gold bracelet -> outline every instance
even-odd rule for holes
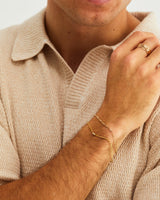
[[[108,140],[109,139],[103,136],[98,135],[94,132],[92,128],[89,124],[90,123],[87,123],[88,127],[89,127],[90,131],[92,134],[94,136],[105,140],[108,141],[109,145],[110,143],[111,152],[111,156],[110,154],[111,158],[111,162],[113,162],[113,157],[115,153],[115,152],[113,148],[112,143]]]
[[[100,120],[100,118],[96,113],[95,116],[101,124],[107,128],[107,130],[108,128],[111,133],[112,131],[105,123],[101,118]]]
[[[117,150],[116,145],[115,146],[114,139],[113,132],[105,123],[97,114],[93,115],[96,117],[99,122],[109,130],[112,135],[113,141],[113,146],[115,147],[113,147],[116,154]]]

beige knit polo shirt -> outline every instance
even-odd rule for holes
[[[106,82],[109,65],[109,59],[112,52],[119,44],[112,46],[101,45],[91,50],[84,58],[75,74],[54,47],[47,36],[44,26],[44,19],[45,9],[36,15],[22,24],[5,29],[0,31],[0,92],[1,96],[0,103],[0,181],[2,185],[9,181],[13,181],[26,176],[34,172],[46,164],[63,146],[68,141],[77,134],[81,127],[89,121],[99,109],[103,101],[106,89]],[[113,163],[108,166],[104,174],[85,200],[160,200],[160,107],[158,102],[151,116],[144,125],[129,135],[124,141],[118,151]],[[134,13],[142,22],[138,25],[134,31],[138,30],[152,32],[160,39],[160,34],[154,13]]]

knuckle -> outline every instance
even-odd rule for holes
[[[140,37],[144,35],[145,33],[141,31],[136,31],[132,34],[136,37]]]
[[[160,41],[159,40],[156,36],[152,36],[151,38],[150,36],[150,40],[157,44],[160,44]]]
[[[145,38],[150,37],[157,37],[151,32],[137,31],[136,31],[132,34],[136,37],[143,38],[147,37]]]
[[[156,35],[155,34],[151,32],[147,32],[148,34],[154,37],[156,37]]]
[[[147,66],[143,64],[143,65],[140,66],[137,71],[138,71],[138,74],[140,78],[142,78],[146,77],[147,71]]]
[[[124,59],[123,64],[129,66],[130,66],[134,65],[135,61],[134,60],[135,56],[134,58],[134,54],[131,54],[127,55]]]
[[[149,37],[154,37],[155,38],[156,37],[154,33],[150,32],[145,32],[145,34]]]
[[[158,43],[160,42],[158,38],[155,36],[153,36],[154,40]]]
[[[120,48],[118,48],[114,50],[111,55],[111,59],[112,61],[118,59],[119,58],[121,53],[120,52]]]

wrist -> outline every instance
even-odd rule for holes
[[[119,147],[125,138],[128,133],[127,126],[125,129],[125,124],[127,124],[126,120],[125,119],[121,117],[121,118],[116,116],[114,113],[107,111],[110,110],[105,108],[107,107],[103,104],[99,110],[96,114],[103,120],[109,129],[111,129],[111,130],[113,134],[114,141],[117,147]]]
[[[109,131],[98,122],[94,116],[86,125],[82,127],[82,129],[78,132],[77,137],[78,139],[79,137],[79,143],[86,148],[91,149],[89,150],[94,151],[94,155],[92,151],[91,155],[93,156],[93,159],[104,161],[104,169],[110,163],[108,162],[112,162],[113,158],[113,157],[115,153],[111,147],[112,141],[112,136],[111,136]],[[96,134],[97,135],[107,138],[107,140],[105,139],[100,138],[92,134],[92,132],[93,130]],[[88,125],[89,123],[89,127]]]

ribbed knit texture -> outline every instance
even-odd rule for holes
[[[1,97],[0,102],[0,184],[4,184],[8,181],[12,181],[26,176],[34,172],[46,164],[63,146],[68,141],[90,120],[100,107],[103,101],[106,89],[106,82],[110,56],[112,52],[120,43],[114,46],[101,45],[91,50],[84,58],[75,74],[54,47],[47,36],[44,27],[44,10],[21,25],[8,28],[0,31],[0,93]],[[143,126],[129,134],[122,144],[118,151],[113,163],[110,164],[99,181],[85,200],[160,200],[160,107],[158,102],[151,116]],[[160,39],[160,32],[153,13],[132,13],[142,21],[134,31],[138,30],[152,32]]]

